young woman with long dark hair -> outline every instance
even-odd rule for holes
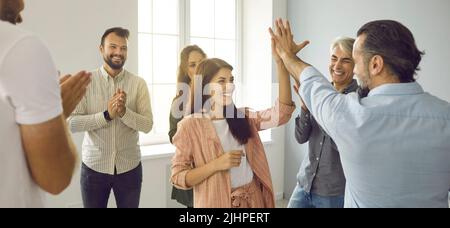
[[[190,115],[185,117],[179,124],[177,133],[173,139],[173,143],[177,149],[172,161],[172,183],[180,189],[194,189],[194,207],[199,208],[271,208],[275,206],[272,182],[268,164],[263,145],[257,132],[282,125],[288,122],[295,108],[291,95],[291,88],[289,75],[278,55],[274,54],[277,64],[279,80],[279,98],[274,107],[264,111],[252,112],[247,109],[236,109],[232,97],[234,89],[234,78],[232,74],[233,67],[221,59],[206,59],[197,67],[196,74],[191,86]]]

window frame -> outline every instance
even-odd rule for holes
[[[235,92],[234,98],[237,104],[242,103],[244,94],[243,90],[243,86],[238,86],[243,84],[242,67],[242,43],[243,35],[242,31],[243,25],[243,0],[234,0],[235,2],[236,19],[235,24],[235,37],[234,39],[236,48],[235,53],[235,61],[236,61],[233,72],[234,74],[239,76],[237,81],[238,87]],[[190,0],[178,0],[178,54],[182,49],[182,48],[190,44],[190,40],[191,36],[190,31]],[[168,137],[169,128],[165,134],[157,134],[152,131],[150,134],[144,134],[140,133],[140,140],[139,142],[141,147],[154,146],[159,145],[170,144]],[[154,83],[154,79],[152,74],[152,81],[145,81],[149,86],[149,92],[151,95],[151,100],[153,100],[154,93],[153,89]],[[163,35],[165,34],[143,32],[138,29],[138,36],[141,34]],[[179,58],[177,58],[177,65],[179,65]],[[152,105],[152,111],[154,111],[154,107]],[[167,116],[167,121],[169,121],[169,116]],[[138,43],[138,52],[140,51]],[[170,82],[166,85],[172,85]],[[140,69],[139,63],[138,65],[139,71]],[[139,22],[139,15],[138,17],[138,24]],[[172,76],[176,78],[176,75]],[[153,56],[153,49],[152,54]]]

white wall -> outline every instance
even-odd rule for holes
[[[267,109],[273,105],[278,97],[278,81],[272,62],[270,36],[267,29],[271,27],[275,17],[285,17],[287,14],[287,0],[243,0],[243,32],[243,63],[242,67],[244,88],[247,92],[244,98],[244,106],[259,110]],[[272,141],[265,145],[266,153],[268,160],[273,182],[275,195],[277,199],[283,198],[284,186],[284,127],[280,127],[272,130]]]
[[[69,73],[84,69],[90,70],[98,67],[102,64],[102,60],[99,54],[98,48],[100,44],[100,39],[106,29],[113,27],[120,26],[127,28],[133,34],[130,38],[129,57],[128,56],[127,68],[136,73],[138,68],[137,61],[137,34],[137,13],[137,1],[105,0],[79,0],[75,1],[67,0],[41,0],[37,1],[25,0],[24,22],[20,26],[37,33],[48,45],[52,53],[57,66],[62,72]]]
[[[36,33],[46,42],[60,71],[64,73],[74,73],[79,70],[91,70],[100,66],[102,62],[98,49],[101,36],[106,29],[111,27],[120,26],[127,28],[131,31],[129,54],[126,68],[137,73],[138,66],[137,55],[137,1],[109,0],[79,0],[75,1],[65,0],[56,1],[52,0],[45,0],[33,1],[27,0],[24,15],[24,23],[20,26]],[[270,53],[270,42],[267,29],[271,25],[275,15],[286,16],[286,1],[282,0],[283,4],[277,4],[278,0],[244,0],[244,33],[242,38],[245,46],[243,63],[245,77],[265,78],[270,82],[272,78],[272,61]],[[141,207],[158,207],[175,206],[170,202],[166,202],[170,191],[167,168],[170,164],[171,154],[157,157],[148,157],[143,160],[144,180],[141,197]],[[272,175],[276,197],[282,197],[284,184],[284,128],[280,128],[273,131],[273,143],[266,146],[266,150]],[[79,179],[79,171],[77,171],[69,188],[60,195],[48,197],[49,207],[82,207]],[[276,98],[277,91],[271,92],[272,88],[268,86],[264,89],[268,98]],[[80,151],[82,141],[82,135],[78,134],[73,138]],[[247,98],[251,100],[257,100],[261,98],[257,96]],[[267,103],[260,106],[265,108],[274,103]],[[110,207],[115,205],[110,199]],[[260,108],[258,104],[252,108]],[[255,87],[257,91],[262,89]]]
[[[427,51],[421,64],[422,71],[419,72],[418,81],[423,86],[425,90],[443,99],[450,101],[450,92],[448,88],[450,84],[450,63],[450,47],[448,43],[450,39],[450,0],[431,0],[427,1],[419,0],[380,0],[376,1],[368,0],[288,0],[288,17],[292,24],[294,33],[297,40],[311,40],[311,45],[303,52],[302,56],[305,60],[314,65],[327,76],[329,59],[329,45],[334,38],[341,35],[355,37],[358,29],[364,24],[372,20],[391,19],[399,21],[409,28],[414,35],[419,49]],[[298,145],[294,137],[294,123],[286,128],[285,193],[289,197],[296,183],[295,176],[307,147]]]

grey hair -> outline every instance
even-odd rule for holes
[[[334,48],[339,47],[345,52],[351,56],[353,51],[353,46],[355,42],[355,39],[347,37],[337,37],[333,42],[330,48],[330,52],[332,52]]]

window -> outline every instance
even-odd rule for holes
[[[203,48],[206,53],[211,56],[222,58],[228,62],[233,66],[236,66],[236,1],[230,0],[190,0],[190,44],[196,44]]]
[[[222,58],[231,64],[235,68],[234,72],[239,80],[239,28],[239,5],[241,0],[138,0],[139,75],[146,80],[150,92],[154,122],[154,126],[151,134],[141,134],[140,139],[141,145],[151,145],[168,143],[169,117],[171,104],[176,92],[176,76],[180,52],[183,47],[190,44],[197,44],[205,51],[208,56]]]

